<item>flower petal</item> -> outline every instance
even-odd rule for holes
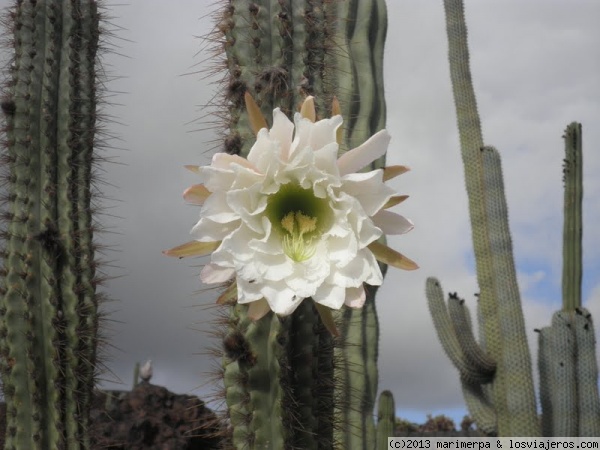
[[[217,300],[216,304],[235,304],[238,298],[237,293],[237,286],[235,282],[234,282],[223,291]]]
[[[336,138],[336,131],[342,123],[342,116],[336,116],[327,119],[323,119],[315,123],[311,130],[310,136],[309,145],[313,150],[316,150],[332,143],[337,143]]]
[[[328,280],[332,284],[346,288],[351,287],[358,287],[364,282],[373,285],[381,285],[383,281],[383,277],[376,259],[368,249],[362,249],[357,253],[357,257],[353,259],[346,265],[342,267],[338,267],[338,270],[332,272]]]
[[[403,270],[414,270],[420,267],[416,263],[398,252],[378,242],[372,242],[368,247],[371,251],[377,260],[381,262]]]
[[[220,223],[213,221],[207,217],[202,217],[196,225],[192,229],[190,234],[195,237],[197,241],[203,242],[222,241],[240,226],[239,220],[237,221],[226,223]]]
[[[168,250],[163,251],[162,253],[168,256],[176,257],[181,258],[193,256],[203,256],[211,253],[217,249],[220,246],[221,242],[200,242],[195,240],[178,246]]]
[[[410,169],[410,168],[406,166],[400,165],[393,165],[395,166],[390,166],[384,167],[383,181],[387,181],[396,177],[411,170]]]
[[[378,132],[358,147],[348,151],[341,156],[337,162],[341,176],[358,171],[385,154],[391,138],[388,132],[385,129]]]
[[[258,168],[248,160],[238,155],[234,155],[220,152],[213,155],[211,166],[215,168],[233,170],[235,164],[236,165],[258,172]]]
[[[317,291],[312,297],[315,302],[326,307],[337,310],[341,308],[344,303],[346,295],[346,288],[332,284],[324,283],[317,289]]]
[[[383,183],[382,177],[383,173],[381,169],[367,172],[352,173],[344,176],[342,180],[342,188],[344,192],[356,198],[360,203],[367,216],[371,216],[381,209],[395,192],[393,189]]]
[[[246,108],[249,117],[249,121],[252,129],[256,135],[262,128],[267,128],[267,124],[266,120],[261,111],[259,107],[249,92],[246,92],[244,96]]]
[[[199,174],[201,173],[201,167],[196,165],[185,165],[184,167],[194,173]]]
[[[263,286],[261,290],[268,302],[272,310],[277,314],[286,316],[292,314],[303,300],[303,298],[296,295],[293,290],[286,287],[281,283],[270,283]]]
[[[283,161],[287,161],[289,155],[294,129],[294,123],[278,108],[273,111],[273,126],[269,131],[269,135],[271,139],[279,143],[280,147],[280,154]]]
[[[210,263],[210,264],[205,265],[201,272],[200,277],[201,281],[207,284],[220,283],[225,282],[233,278],[235,274],[235,270],[232,268],[224,268],[215,264]]]
[[[397,195],[390,197],[390,198],[382,208],[383,209],[388,209],[401,203],[410,197],[407,195]]]
[[[202,216],[208,218],[212,221],[220,224],[224,224],[236,221],[240,219],[240,216],[230,208],[227,199],[227,192],[223,191],[216,191],[205,200],[202,210]]]
[[[325,327],[333,336],[338,337],[339,335],[337,328],[330,309],[327,307],[315,302],[315,306]]]
[[[268,303],[265,299],[260,299],[249,304],[248,315],[249,318],[254,321],[257,321],[266,315],[270,311],[270,307]]]
[[[333,116],[340,115],[341,117],[341,109],[339,101],[335,95],[332,99],[331,114]],[[343,127],[341,126],[337,128],[336,135],[336,141],[339,146],[342,142],[343,136]]]
[[[396,213],[385,210],[381,210],[372,217],[373,223],[382,230],[384,234],[403,234],[409,232],[414,228],[414,224],[403,216]]]
[[[212,193],[202,184],[197,184],[190,187],[184,191],[183,197],[186,202],[196,205],[202,205],[205,201]]]
[[[306,118],[312,122],[315,122],[316,118],[315,104],[313,96],[307,96],[301,106],[300,113],[302,117]]]
[[[345,303],[348,307],[355,308],[362,308],[365,302],[366,298],[366,293],[363,284],[359,287],[355,288],[346,288],[346,294]]]
[[[334,95],[332,99],[331,112],[331,116],[341,115],[341,109],[339,101],[337,97],[335,96]]]

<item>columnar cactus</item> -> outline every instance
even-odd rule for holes
[[[376,448],[379,450],[383,450],[388,449],[388,438],[395,436],[395,425],[396,421],[394,399],[392,393],[386,390],[380,394],[378,408],[377,433],[377,444]]]
[[[94,382],[98,320],[92,217],[90,201],[96,113],[96,52],[98,47],[99,17],[95,0],[67,1],[40,0],[36,2],[20,1],[8,12],[13,34],[14,58],[2,108],[6,116],[6,144],[3,159],[6,168],[7,202],[3,217],[4,229],[3,265],[0,294],[0,346],[2,381],[7,408],[6,449],[90,448],[89,427],[89,410]]]
[[[564,178],[565,189],[564,198],[563,255],[563,309],[554,314],[551,326],[539,329],[539,351],[538,364],[540,376],[540,397],[542,409],[542,431],[545,436],[600,436],[600,399],[598,389],[598,368],[596,358],[595,335],[591,314],[581,305],[582,255],[582,201],[583,193],[582,170],[582,146],[581,123],[572,123],[567,128],[563,137],[565,141]]]
[[[478,281],[481,292],[479,302],[481,322],[485,345],[479,348],[471,335],[461,335],[465,330],[448,318],[439,281],[432,278],[427,280],[427,295],[435,324],[444,348],[459,369],[464,392],[473,416],[484,431],[505,436],[534,436],[540,434],[531,371],[531,363],[515,271],[499,154],[493,147],[484,147],[468,61],[467,35],[462,0],[445,0],[450,67],[464,165]]]
[[[336,443],[345,448],[372,448],[375,441],[373,410],[377,388],[377,350],[378,328],[374,302],[375,289],[368,289],[366,306],[360,310],[345,309],[337,316],[338,328],[345,342],[334,352],[334,339],[324,327],[312,302],[303,302],[291,317],[282,318],[273,314],[255,322],[248,317],[248,306],[238,304],[232,307],[224,337],[223,370],[226,396],[232,428],[232,445],[237,448],[332,448]],[[341,113],[345,121],[338,139],[342,151],[355,147],[385,126],[385,104],[383,100],[382,60],[386,26],[386,13],[384,0],[335,2],[321,0],[263,1],[250,2],[230,0],[225,7],[217,27],[224,37],[227,72],[224,81],[228,123],[224,138],[226,152],[246,156],[254,139],[253,131],[271,123],[256,124],[246,109],[256,107],[245,99],[250,94],[263,116],[270,120],[272,110],[277,107],[290,116],[309,94],[315,97],[318,118]],[[221,301],[235,299],[235,284],[222,293]],[[385,158],[380,158],[371,168],[383,167]]]
[[[346,51],[338,50],[336,63],[337,71],[336,76],[343,117],[347,119],[342,148],[354,148],[376,132],[385,127],[386,117],[383,78],[383,61],[384,43],[387,31],[387,10],[384,0],[337,2],[337,45]],[[342,377],[337,389],[337,398],[343,399],[336,411],[342,425],[336,433],[337,440],[346,449],[371,449],[375,444],[375,430],[373,414],[378,387],[378,368],[377,364],[379,335],[379,326],[375,301],[376,287],[371,287],[367,292],[367,301],[362,309],[345,308],[341,312],[341,333],[345,342],[335,351],[341,364],[336,374]],[[370,170],[385,167],[385,157],[371,164]],[[386,267],[382,265],[382,270],[385,274]]]
[[[451,294],[448,305],[444,304],[443,293],[439,282],[432,277],[427,280],[427,295],[436,330],[445,350],[459,371],[466,403],[480,430],[492,435],[511,436],[543,435],[550,436],[594,436],[600,434],[600,402],[598,394],[598,370],[595,354],[594,332],[590,314],[581,307],[582,260],[581,255],[582,219],[581,213],[582,185],[581,126],[574,122],[565,131],[566,153],[564,172],[565,192],[563,291],[563,309],[554,315],[551,326],[540,330],[538,363],[540,375],[540,395],[543,417],[541,430],[536,412],[530,361],[513,261],[500,159],[496,150],[483,144],[468,62],[468,54],[462,0],[445,0],[451,71],[467,185],[479,284],[481,291],[478,307],[480,344],[473,337],[468,311],[456,294]]]

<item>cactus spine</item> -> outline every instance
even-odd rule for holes
[[[449,318],[439,282],[432,278],[427,280],[427,295],[436,328],[445,350],[458,367],[464,392],[472,415],[485,432],[505,436],[534,436],[540,433],[536,410],[530,358],[515,271],[499,154],[493,147],[484,147],[468,61],[467,35],[462,0],[445,0],[450,68],[458,122],[475,253],[478,283],[481,291],[479,302],[481,323],[485,344],[479,349],[472,337],[460,336],[462,329]]]
[[[582,254],[582,201],[583,193],[582,170],[582,135],[581,124],[574,122],[568,126],[563,137],[565,141],[564,178],[565,189],[564,196],[563,259],[563,309],[554,314],[551,326],[539,330],[539,353],[538,364],[540,376],[540,395],[542,410],[542,431],[545,436],[600,436],[600,401],[598,389],[598,369],[596,358],[594,329],[591,314],[581,306]]]
[[[346,338],[342,348],[334,350],[334,341],[323,326],[314,306],[307,300],[290,317],[281,318],[271,314],[256,322],[248,319],[248,306],[232,305],[223,336],[224,347],[223,368],[225,394],[232,426],[232,445],[236,448],[289,448],[328,449],[338,445],[344,448],[372,448],[375,441],[373,410],[377,388],[377,350],[378,328],[374,302],[375,289],[369,289],[363,311],[343,310],[338,317],[340,330]],[[315,96],[318,118],[327,117],[334,95],[338,98],[345,121],[341,145],[342,151],[360,144],[385,125],[385,104],[383,100],[382,60],[386,26],[386,12],[383,0],[365,1],[289,0],[248,2],[229,0],[216,27],[223,36],[227,73],[224,80],[227,127],[224,138],[226,152],[246,156],[254,140],[243,96],[249,92],[268,121],[275,106],[290,116],[308,95]],[[233,285],[222,295],[236,298]],[[384,166],[382,158],[373,168]]]
[[[91,448],[87,432],[94,376],[98,319],[95,268],[90,201],[96,102],[95,81],[95,65],[99,31],[99,18],[95,1],[39,1],[35,2],[16,2],[10,13],[14,36],[14,57],[7,94],[2,104],[6,117],[7,143],[3,157],[7,167],[8,191],[3,233],[5,240],[0,298],[0,344],[2,380],[7,408],[6,449]]]

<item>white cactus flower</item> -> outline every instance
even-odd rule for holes
[[[292,122],[278,108],[273,111],[273,126],[268,130],[251,97],[245,98],[258,136],[247,158],[221,153],[215,154],[209,166],[190,167],[204,178],[204,184],[192,186],[184,194],[185,199],[202,207],[199,221],[191,232],[195,240],[164,253],[181,257],[211,253],[211,260],[200,273],[203,283],[221,283],[235,278],[238,303],[250,304],[250,316],[257,320],[271,310],[280,315],[290,315],[305,298],[313,298],[320,312],[327,308],[338,309],[345,305],[361,308],[366,298],[363,284],[380,285],[384,279],[376,260],[407,270],[418,268],[414,262],[376,241],[384,234],[403,234],[414,228],[411,221],[386,209],[406,199],[384,184],[385,180],[409,170],[403,166],[355,173],[386,153],[390,138],[386,129],[378,132],[363,144],[338,158],[337,130],[343,122],[340,115],[314,122],[314,104],[310,96]]]

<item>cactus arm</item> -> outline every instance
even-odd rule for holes
[[[496,366],[495,362],[487,355],[480,345],[476,342],[468,309],[462,300],[457,297],[450,296],[448,303],[448,313],[454,329],[454,333],[462,350],[466,359],[472,367],[488,380],[492,381]]]
[[[582,170],[582,133],[581,124],[574,122],[567,127],[563,136],[565,143],[564,176],[565,187],[564,192],[563,256],[562,292],[563,300],[563,311],[571,311],[581,306],[582,256],[582,203],[583,193]]]
[[[476,261],[477,277],[480,290],[480,304],[487,342],[487,349],[493,359],[498,360],[500,356],[500,341],[497,311],[493,296],[493,274],[491,264],[491,251],[485,226],[486,218],[484,199],[483,171],[480,150],[483,146],[481,127],[470,71],[467,32],[462,1],[458,0],[444,0],[449,51],[450,72],[457,116],[462,158],[464,166],[471,224]]]
[[[462,378],[473,383],[487,383],[491,381],[491,373],[482,371],[475,363],[476,358],[467,356],[457,336],[457,329],[452,322],[446,306],[441,285],[437,279],[429,277],[426,282],[426,295],[430,311],[438,337],[446,353],[458,370]],[[489,362],[489,357],[485,359]],[[489,364],[493,364],[490,360]]]
[[[486,385],[461,378],[461,386],[464,398],[470,414],[477,424],[477,428],[488,435],[497,435],[497,419],[495,410],[491,400],[490,390],[486,389],[490,385]]]

